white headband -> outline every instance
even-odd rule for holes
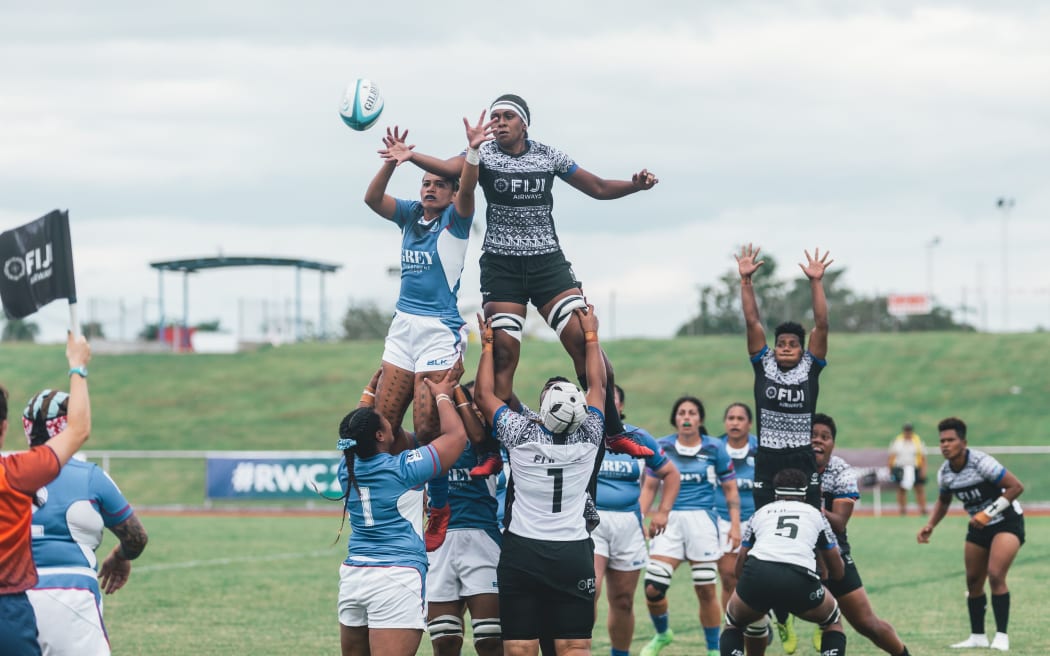
[[[490,108],[490,113],[500,109],[508,109],[516,113],[520,117],[526,128],[529,128],[529,122],[526,113],[520,105],[509,100],[503,99],[494,102]]]

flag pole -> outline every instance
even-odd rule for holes
[[[70,330],[74,337],[80,337],[81,333],[80,326],[77,315],[76,302],[71,300],[68,305],[69,309],[70,325]]]

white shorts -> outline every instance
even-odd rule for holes
[[[499,594],[496,569],[500,554],[500,545],[483,529],[454,529],[448,531],[444,542],[436,551],[428,553],[429,563],[426,584],[427,602],[449,602],[480,594]]]
[[[718,527],[706,510],[671,510],[666,530],[650,541],[650,556],[663,556],[681,561],[686,560],[693,562],[717,562],[722,554]]]
[[[412,567],[384,566],[351,566],[343,564],[340,569],[340,577],[338,603],[338,616],[340,624],[350,627],[425,629],[425,604],[423,598],[423,582],[419,571]]]
[[[110,656],[110,647],[104,628],[101,609],[92,590],[84,588],[45,588],[28,590],[27,595],[34,609],[37,620],[39,642],[44,655]]]
[[[735,554],[739,553],[740,547],[733,548],[730,539],[729,534],[731,527],[731,522],[720,517],[718,517],[717,525],[718,527],[720,538],[721,552],[723,555],[728,554]]]
[[[458,328],[446,325],[441,318],[409,314],[397,311],[394,316],[387,335],[382,360],[402,369],[416,373],[451,369],[457,360],[465,354],[468,331],[466,325],[460,320]]]
[[[648,554],[642,527],[639,516],[633,512],[626,512],[599,510],[600,523],[591,535],[594,545],[594,554],[608,558],[608,568],[619,571],[633,571],[645,569]]]

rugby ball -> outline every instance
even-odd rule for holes
[[[587,417],[586,397],[583,392],[573,384],[564,382],[558,382],[548,388],[542,400],[539,413],[545,428],[553,434],[567,434],[576,431]]]
[[[367,79],[361,78],[351,83],[344,94],[340,108],[340,115],[344,123],[355,131],[365,131],[374,125],[382,113],[384,106],[383,97],[374,83]]]

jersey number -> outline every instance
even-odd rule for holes
[[[797,515],[786,515],[778,517],[777,527],[774,532],[776,535],[790,539],[796,538],[799,530],[798,521],[801,516]]]
[[[547,475],[554,478],[552,501],[552,513],[557,513],[561,512],[562,508],[563,482],[563,468],[552,468],[547,470]]]
[[[370,493],[370,489],[367,487],[361,487],[359,490],[359,500],[361,504],[364,521],[365,526],[374,526],[374,518],[371,504]]]

